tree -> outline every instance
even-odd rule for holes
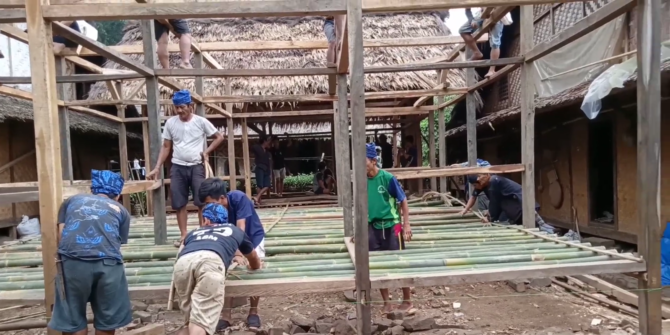
[[[428,118],[422,120],[420,124],[421,131],[422,143],[424,142],[427,144],[421,146],[422,150],[422,155],[423,159],[422,166],[429,166],[429,145]],[[439,136],[439,130],[438,126],[439,122],[437,122],[439,115],[439,111],[433,111],[436,122],[435,121],[435,126],[434,133],[436,137],[436,160],[438,156],[440,148],[439,145],[440,141],[438,140]],[[444,96],[442,97],[434,97],[432,102],[436,105],[444,102],[448,102],[455,98],[455,96]],[[453,109],[454,105],[444,107],[443,111],[444,111],[445,124],[448,124],[451,118],[451,113]]]
[[[118,44],[121,40],[123,36],[123,29],[125,25],[125,21],[101,21],[99,22],[92,22],[92,24],[98,31],[98,41],[106,45],[114,45]]]

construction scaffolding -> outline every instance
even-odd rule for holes
[[[127,122],[143,122],[147,162],[156,163],[161,145],[161,105],[170,103],[159,99],[159,84],[174,90],[184,87],[171,77],[195,77],[196,85],[193,94],[199,115],[205,116],[206,108],[217,113],[206,117],[226,119],[230,136],[236,120],[242,125],[246,192],[251,191],[248,137],[249,119],[321,117],[333,121],[336,162],[346,162],[337,167],[338,198],[342,211],[344,246],[351,256],[354,277],[313,278],[271,281],[252,279],[232,284],[229,292],[241,295],[255,295],[296,293],[298,285],[302,293],[357,289],[357,333],[371,334],[370,293],[372,289],[566,275],[606,273],[634,273],[639,279],[640,331],[644,334],[661,334],[660,219],[659,210],[660,160],[660,0],[638,0],[637,6],[638,23],[638,183],[639,257],[614,254],[586,246],[588,251],[606,256],[608,260],[591,264],[530,264],[513,268],[498,268],[428,273],[400,273],[378,278],[369,266],[375,263],[368,251],[367,179],[365,171],[365,149],[366,119],[375,118],[392,124],[423,119],[449,105],[465,99],[467,107],[468,162],[474,167],[477,155],[476,118],[473,92],[498,80],[520,66],[522,82],[521,115],[522,164],[484,168],[447,168],[445,150],[440,150],[439,163],[431,162],[432,169],[415,168],[396,172],[405,179],[435,178],[431,185],[446,190],[446,177],[477,173],[523,171],[523,228],[512,228],[547,241],[533,232],[535,211],[534,92],[530,76],[534,61],[572,42],[631,9],[634,3],[624,0],[614,1],[546,42],[533,45],[533,5],[554,2],[539,0],[508,1],[492,0],[448,1],[442,0],[407,1],[399,0],[313,0],[229,2],[204,0],[183,5],[181,0],[157,0],[150,3],[128,0],[5,0],[0,4],[0,23],[28,22],[28,34],[1,27],[4,34],[30,44],[31,78],[0,78],[0,83],[32,83],[33,95],[0,85],[0,93],[33,100],[38,182],[30,185],[4,185],[0,196],[6,200],[23,201],[19,196],[37,198],[40,204],[42,261],[46,315],[50,316],[54,298],[57,215],[62,200],[73,192],[85,191],[85,181],[72,181],[69,132],[66,109],[92,114],[119,123],[122,176],[128,177],[125,129]],[[197,63],[194,69],[157,69],[153,20],[184,18],[209,18],[299,16],[332,16],[338,21],[339,56],[335,68],[267,69],[224,69],[205,50],[258,50],[264,48],[323,48],[323,42],[307,42],[288,45],[222,44],[215,46],[191,45]],[[521,57],[474,61],[455,61],[465,46],[459,45],[449,55],[416,63],[387,66],[363,66],[363,50],[376,42],[363,40],[362,15],[367,14],[440,10],[469,6],[486,7],[490,17],[474,39],[480,39],[489,28],[517,5],[521,6]],[[204,96],[203,77],[226,78],[250,76],[329,76],[329,94],[306,96]],[[58,20],[99,20],[142,19],[143,46],[110,47],[89,39]],[[365,73],[443,70],[433,90],[365,93]],[[134,182],[124,188],[124,194],[147,190],[152,192],[154,245],[166,244],[168,236],[164,186],[162,182]],[[312,101],[333,102],[332,110],[249,113],[233,113],[233,103]],[[65,101],[56,83],[105,81],[114,96],[111,101]],[[476,83],[470,76],[467,87],[453,88],[444,84],[448,69],[466,69],[469,77],[475,67],[505,66],[493,76]],[[142,79],[147,91],[147,101],[123,97],[117,81]],[[83,46],[82,53],[53,55],[53,31]],[[106,71],[80,58],[81,54],[100,55],[125,67],[128,71]],[[411,107],[366,107],[365,100],[387,98],[405,99],[418,98]],[[445,39],[392,40],[377,44],[403,46],[454,43]],[[60,65],[66,60],[91,69],[95,74],[65,76]],[[140,118],[124,118],[124,105],[146,105],[147,114]],[[95,105],[117,105],[119,113],[113,116],[85,107]],[[456,99],[437,105],[424,106],[432,96],[456,95]],[[440,148],[445,148],[444,117],[438,119]],[[584,250],[584,247],[549,237],[550,242]],[[145,62],[139,63],[127,55],[142,52]],[[431,126],[431,157],[435,157],[435,135]],[[235,157],[233,141],[228,141],[229,157]],[[233,160],[228,160],[232,166],[229,180],[236,180]],[[351,151],[348,138],[351,130]],[[488,230],[509,229],[497,227]]]

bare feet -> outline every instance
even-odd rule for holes
[[[485,76],[485,78],[488,78],[494,75],[495,73],[495,71],[489,71]]]
[[[481,60],[483,58],[483,54],[481,52],[477,51],[478,52],[473,53],[473,56],[469,59],[473,61],[476,60]]]
[[[397,310],[405,313],[405,315],[410,316],[415,314],[416,310],[413,306],[413,304],[409,301],[404,301],[398,306]]]
[[[395,306],[390,303],[385,302],[383,307],[382,312],[385,314],[390,313],[396,309]]]
[[[179,66],[180,68],[185,69],[192,69],[192,67],[190,63],[181,63]]]

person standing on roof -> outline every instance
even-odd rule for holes
[[[200,219],[203,203],[196,197],[199,187],[206,177],[205,166],[209,156],[223,141],[223,136],[210,121],[203,117],[194,114],[194,107],[189,90],[183,90],[174,93],[173,99],[174,109],[177,114],[166,121],[162,135],[163,142],[156,167],[147,174],[147,179],[155,179],[159,174],[166,159],[172,150],[172,163],[170,171],[171,182],[170,186],[172,207],[176,211],[177,221],[180,232],[180,239],[174,242],[174,247],[179,247],[188,232],[187,227],[187,206],[189,199],[189,190],[193,195],[194,205],[198,207]],[[207,137],[215,138],[208,147],[205,146]]]
[[[130,225],[130,214],[118,201],[125,182],[120,175],[111,171],[92,170],[91,181],[91,194],[79,194],[65,200],[60,207],[58,214],[58,223],[63,227],[58,243],[59,266],[62,267],[62,274],[57,280],[64,289],[64,297],[57,289],[53,313],[48,328],[65,333],[76,334],[87,334],[87,304],[90,303],[94,316],[94,325],[97,334],[114,334],[116,329],[124,327],[132,321],[132,312],[120,245],[127,243]]]
[[[155,38],[157,42],[157,54],[161,65],[163,69],[169,69],[169,52],[168,47],[169,41],[170,25],[179,39],[179,46],[181,57],[181,61],[179,67],[186,69],[192,68],[190,63],[191,37],[190,30],[187,21],[182,19],[173,19],[171,20],[154,20]]]
[[[184,246],[179,254],[174,266],[173,280],[181,311],[186,314],[188,327],[179,331],[177,335],[200,335],[215,334],[220,315],[224,306],[226,273],[236,253],[242,253],[248,261],[248,269],[255,270],[261,268],[261,261],[253,247],[252,243],[244,231],[234,225],[228,223],[227,211],[222,205],[215,203],[208,203],[203,210],[204,226],[191,231],[184,240]]]
[[[473,36],[474,33],[482,28],[485,19],[489,19],[489,15],[483,16],[484,8],[475,8],[473,12],[470,8],[466,8],[465,13],[468,20],[459,30],[459,32],[468,48],[472,51],[472,57],[468,60],[479,60],[483,58],[483,55],[477,46],[476,41]],[[511,15],[508,13],[504,18],[494,24],[489,31],[489,42],[491,49],[489,60],[494,60],[499,59],[500,55],[501,40],[504,26],[511,24]],[[487,78],[491,76],[495,73],[495,66],[491,66],[488,72],[485,76]]]

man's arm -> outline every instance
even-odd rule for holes
[[[474,19],[473,16],[471,9],[472,8],[466,8],[465,10],[465,14],[468,20],[468,21],[472,21]]]
[[[245,231],[246,225],[246,218],[242,218],[244,219],[238,219],[236,222],[236,227],[237,227],[243,231]]]
[[[458,214],[463,215],[469,211],[474,205],[476,201],[477,196],[473,194],[474,195],[470,197],[465,207],[465,208]]]
[[[252,270],[256,270],[261,268],[261,261],[257,254],[255,250],[252,250],[252,252],[248,254],[244,255],[244,256],[248,261],[248,268]]]
[[[155,179],[172,149],[172,141],[164,138],[161,148],[157,163],[153,170],[147,174],[146,179]]]
[[[402,189],[396,177],[392,177],[387,188],[389,193],[396,201],[400,203],[400,207],[403,220],[403,230],[404,238],[407,242],[411,241],[412,235],[411,228],[409,220],[409,209],[406,195]]]
[[[212,152],[222,143],[224,139],[223,135],[219,132],[215,132],[213,136],[209,136],[214,138],[214,139],[204,152],[205,155],[209,155]]]
[[[122,211],[123,216],[122,220],[124,220],[120,223],[119,230],[119,236],[121,240],[121,244],[127,244],[128,242],[128,238],[131,219],[130,221],[130,214],[123,208],[122,207],[123,213]]]

